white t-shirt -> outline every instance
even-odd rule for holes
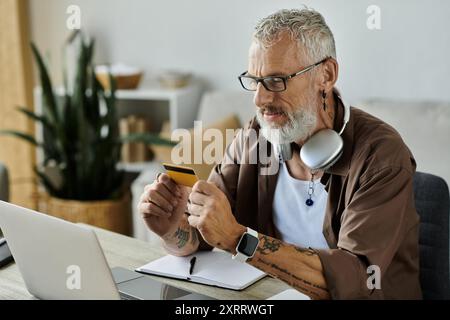
[[[327,199],[328,195],[319,179],[314,181],[314,192],[312,196],[314,203],[312,206],[307,206],[305,202],[309,197],[308,193],[309,181],[297,180],[290,175],[286,165],[280,163],[280,170],[275,191],[273,206],[273,221],[276,229],[282,240],[300,247],[318,249],[328,249],[329,247],[322,233]]]

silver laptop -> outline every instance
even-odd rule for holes
[[[28,291],[37,298],[46,299],[147,299],[155,300],[192,299],[190,292],[161,283],[139,273],[122,268],[109,268],[102,250],[95,233],[92,229],[5,202],[0,201],[0,226],[7,241],[15,261],[22,275]]]

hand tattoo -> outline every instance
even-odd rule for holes
[[[191,242],[194,246],[196,243],[197,241],[198,243],[199,238],[198,240],[198,235],[196,230],[192,228],[191,229]]]
[[[187,231],[178,227],[177,231],[174,234],[178,241],[177,242],[177,247],[180,248],[184,247],[186,244],[189,238],[189,231]]]

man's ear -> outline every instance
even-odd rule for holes
[[[338,78],[339,66],[337,61],[333,58],[328,58],[327,60],[323,62],[322,67],[322,76],[320,79],[321,83],[319,84],[323,92],[324,89],[327,93],[331,92],[336,83]]]

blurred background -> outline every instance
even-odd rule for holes
[[[137,65],[150,72],[173,68],[193,71],[205,81],[208,89],[239,90],[236,76],[247,69],[247,54],[253,28],[259,19],[281,8],[295,8],[304,4],[322,13],[334,34],[340,66],[339,86],[350,103],[369,97],[400,99],[415,99],[450,100],[448,81],[450,66],[447,62],[450,49],[449,23],[450,2],[445,0],[379,0],[375,1],[357,0],[274,1],[266,0],[229,1],[211,0],[182,1],[178,0],[93,0],[29,0],[29,13],[31,37],[42,49],[49,53],[55,79],[60,77],[61,46],[69,31],[66,27],[66,8],[73,4],[80,5],[82,16],[82,27],[99,42],[95,58],[97,62],[123,61]],[[371,4],[380,7],[381,30],[368,30],[366,23],[369,15],[366,11]]]
[[[419,170],[438,175],[450,182],[450,153],[448,140],[450,135],[450,66],[448,55],[450,51],[449,20],[450,2],[445,0],[379,0],[375,1],[357,0],[274,1],[266,0],[195,0],[0,0],[0,129],[19,130],[45,141],[38,122],[15,110],[18,105],[37,113],[45,110],[39,73],[29,45],[31,40],[38,48],[50,76],[57,101],[67,93],[62,90],[64,68],[70,75],[76,75],[78,47],[73,43],[74,30],[68,26],[78,23],[84,34],[96,40],[92,62],[97,68],[97,77],[102,83],[101,72],[115,70],[114,75],[124,77],[117,92],[117,118],[120,134],[139,133],[152,133],[168,139],[172,130],[178,128],[193,128],[193,120],[202,120],[205,126],[223,130],[240,128],[254,113],[251,94],[242,91],[236,77],[247,69],[247,54],[253,28],[258,20],[281,8],[299,8],[302,3],[322,13],[335,36],[340,73],[337,86],[348,103],[364,109],[388,122],[398,130],[416,157]],[[9,199],[13,202],[37,209],[42,198],[47,199],[44,208],[49,211],[68,211],[68,204],[57,202],[71,198],[52,194],[47,188],[43,193],[50,193],[50,198],[42,195],[33,167],[41,165],[43,155],[33,146],[14,137],[0,135],[0,161],[8,171]],[[135,202],[144,185],[152,181],[163,161],[170,162],[171,146],[152,144],[153,148],[141,143],[124,143],[117,166],[125,175],[129,199],[117,210],[118,214]],[[107,227],[142,238],[147,237],[135,214],[130,212],[130,227],[114,229],[119,222]],[[85,199],[75,197],[94,211],[103,210],[101,200],[116,200],[114,196],[105,196],[93,204]],[[206,178],[213,165],[206,164],[195,167],[200,176]],[[105,177],[92,175],[92,179],[101,179]],[[46,173],[51,176],[50,168]]]

